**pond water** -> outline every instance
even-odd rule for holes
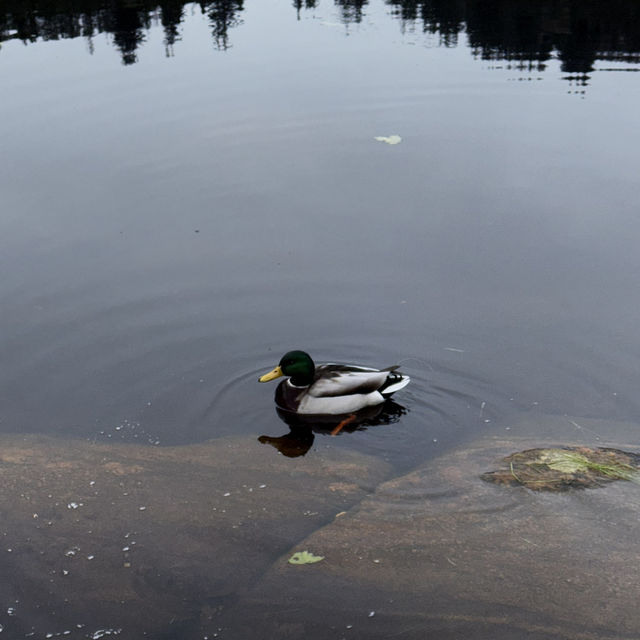
[[[490,433],[536,437],[536,415],[555,414],[632,423],[640,421],[640,222],[639,211],[640,9],[632,0],[523,2],[463,0],[448,3],[393,0],[163,2],[24,3],[0,1],[0,191],[3,195],[0,216],[0,432],[164,446],[191,445],[230,436],[277,437],[289,432],[273,408],[273,387],[256,383],[291,348],[304,348],[318,361],[345,361],[381,367],[399,363],[413,383],[394,398],[401,408],[393,420],[332,438],[323,432],[302,444],[302,452],[323,446],[378,456],[399,473]],[[567,419],[566,431],[553,430],[545,436],[593,443],[594,436]],[[598,444],[613,440],[600,425]],[[399,145],[374,139],[399,134]]]

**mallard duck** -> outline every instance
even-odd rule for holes
[[[275,397],[276,405],[284,410],[304,415],[338,415],[356,412],[364,408],[380,404],[397,391],[405,387],[411,378],[396,371],[397,365],[381,370],[354,365],[328,363],[316,366],[311,358],[306,352],[295,350],[285,354],[274,369],[259,378],[259,382],[266,382],[282,376],[288,377],[277,386]]]

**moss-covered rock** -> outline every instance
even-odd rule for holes
[[[640,481],[640,455],[611,448],[591,448],[590,447],[534,448],[510,454],[502,460],[502,469],[483,473],[481,477],[488,482],[510,486],[523,486],[535,491],[564,491],[574,488],[595,488],[617,480]]]

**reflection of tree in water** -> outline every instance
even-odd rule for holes
[[[147,0],[85,0],[81,3],[70,0],[53,0],[46,2],[35,0],[0,0],[0,42],[12,39],[17,39],[28,42],[84,37],[90,39],[97,33],[112,34],[114,46],[121,52],[123,64],[127,65],[136,62],[138,48],[145,42],[145,33],[154,24],[161,24],[164,30],[167,55],[172,55],[174,43],[180,39],[180,24],[184,18],[185,2],[181,0],[164,0],[160,2]],[[243,10],[243,0],[217,0],[210,2],[199,2],[200,9],[210,18],[213,35],[217,48],[225,50],[229,45],[228,30],[241,23],[237,15]]]
[[[232,27],[238,26],[242,22],[237,15],[243,10],[243,0],[219,0],[215,2],[200,2],[202,12],[207,15],[210,21],[213,36],[216,47],[221,50],[225,50],[229,48],[228,30]]]
[[[300,18],[302,9],[313,9],[317,7],[317,0],[294,0],[293,5],[296,10],[297,16],[299,20]]]
[[[640,62],[640,4],[632,0],[612,0],[606,3],[599,0],[485,0],[386,0],[403,24],[422,23],[423,31],[440,34],[442,44],[455,44],[458,34],[466,30],[469,44],[475,54],[485,60],[508,61],[526,71],[543,70],[555,51],[564,72],[585,76],[592,71],[596,60],[624,61],[635,63]]]
[[[109,21],[107,28],[102,30],[112,33],[114,43],[121,53],[123,64],[127,65],[135,63],[137,59],[136,50],[145,40],[144,30],[151,26],[151,21],[148,13],[128,5],[118,3],[113,5],[113,10],[104,16]]]
[[[184,13],[184,3],[180,0],[166,0],[159,5],[161,13],[161,21],[165,35],[165,41],[166,53],[168,57],[173,55],[173,47],[176,41],[180,40],[179,31],[179,26],[183,19]]]
[[[545,6],[526,0],[516,6],[502,0],[488,0],[484,3],[474,0],[468,2],[467,31],[470,46],[475,54],[486,60],[504,60],[514,63],[516,67],[527,71],[542,70],[552,54],[553,46],[552,35],[546,27],[546,19],[553,1]],[[561,12],[557,15],[565,15]]]
[[[423,32],[440,36],[440,45],[454,48],[458,43],[458,35],[463,31],[466,12],[466,0],[386,0],[387,4],[392,7],[392,14],[401,21],[403,29],[410,25],[417,23],[421,24]]]
[[[346,23],[361,23],[363,16],[363,9],[366,4],[368,4],[368,0],[335,0],[335,4],[340,10],[342,20]]]
[[[584,2],[571,2],[571,22],[568,29],[558,34],[556,44],[562,64],[562,70],[566,73],[585,77],[593,68],[596,60],[617,62],[640,63],[640,3],[623,0],[612,0],[606,3],[601,3],[594,0],[584,0]]]
[[[474,54],[484,60],[507,61],[517,68],[527,71],[541,71],[552,57],[559,57],[563,71],[573,78],[587,78],[598,61],[640,63],[640,3],[636,0],[471,0],[379,0],[386,4],[405,30],[418,25],[423,32],[438,35],[443,46],[456,46],[460,35],[465,33]],[[167,55],[172,55],[174,43],[180,39],[180,25],[184,18],[186,3],[180,0],[0,0],[0,41],[19,39],[26,42],[82,37],[90,39],[97,33],[110,33],[125,65],[136,61],[138,48],[145,40],[146,31],[154,24],[161,24],[164,30]],[[240,15],[244,9],[244,0],[201,0],[197,5],[210,22],[216,49],[225,50],[230,46],[230,31],[241,23]],[[361,23],[369,0],[333,0],[345,24]],[[297,13],[318,7],[320,0],[293,0],[292,5]]]

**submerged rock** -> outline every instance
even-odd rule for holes
[[[129,445],[109,445],[35,437],[0,437],[0,555],[3,561],[0,601],[13,612],[0,616],[6,637],[49,637],[88,638],[101,631],[124,638],[201,638],[211,632],[216,614],[232,606],[276,559],[307,535],[359,501],[388,474],[389,466],[374,457],[333,449],[313,450],[302,461],[288,459],[250,438],[221,440],[192,446],[164,448]]]
[[[483,640],[630,640],[638,637],[640,488],[633,482],[609,482],[604,490],[555,493],[505,487],[483,481],[482,475],[493,461],[524,449],[559,450],[545,439],[486,439],[423,464],[411,472],[390,480],[390,468],[377,458],[343,450],[332,445],[313,448],[304,456],[288,458],[250,438],[235,438],[185,447],[113,446],[36,437],[0,439],[0,554],[4,560],[0,596],[7,613],[0,618],[6,637],[104,637],[200,640],[204,637],[298,640],[464,639]],[[306,551],[322,561],[306,564],[289,563]],[[602,425],[579,421],[579,427],[602,431]]]
[[[511,454],[503,459],[504,469],[484,473],[481,477],[485,481],[508,486],[523,486],[535,491],[564,491],[574,488],[595,488],[617,480],[640,481],[640,455],[610,448],[565,447],[563,448],[536,448]]]
[[[273,638],[338,638],[377,639],[472,638],[476,640],[581,640],[637,638],[640,585],[636,571],[640,560],[640,488],[632,482],[614,482],[603,491],[551,493],[531,492],[521,488],[509,491],[480,479],[488,463],[516,449],[530,448],[534,442],[525,439],[501,440],[487,438],[465,449],[451,452],[405,475],[384,482],[356,508],[310,535],[297,546],[323,556],[325,560],[302,572],[287,564],[284,556],[239,604],[251,624],[223,617],[234,637]]]

